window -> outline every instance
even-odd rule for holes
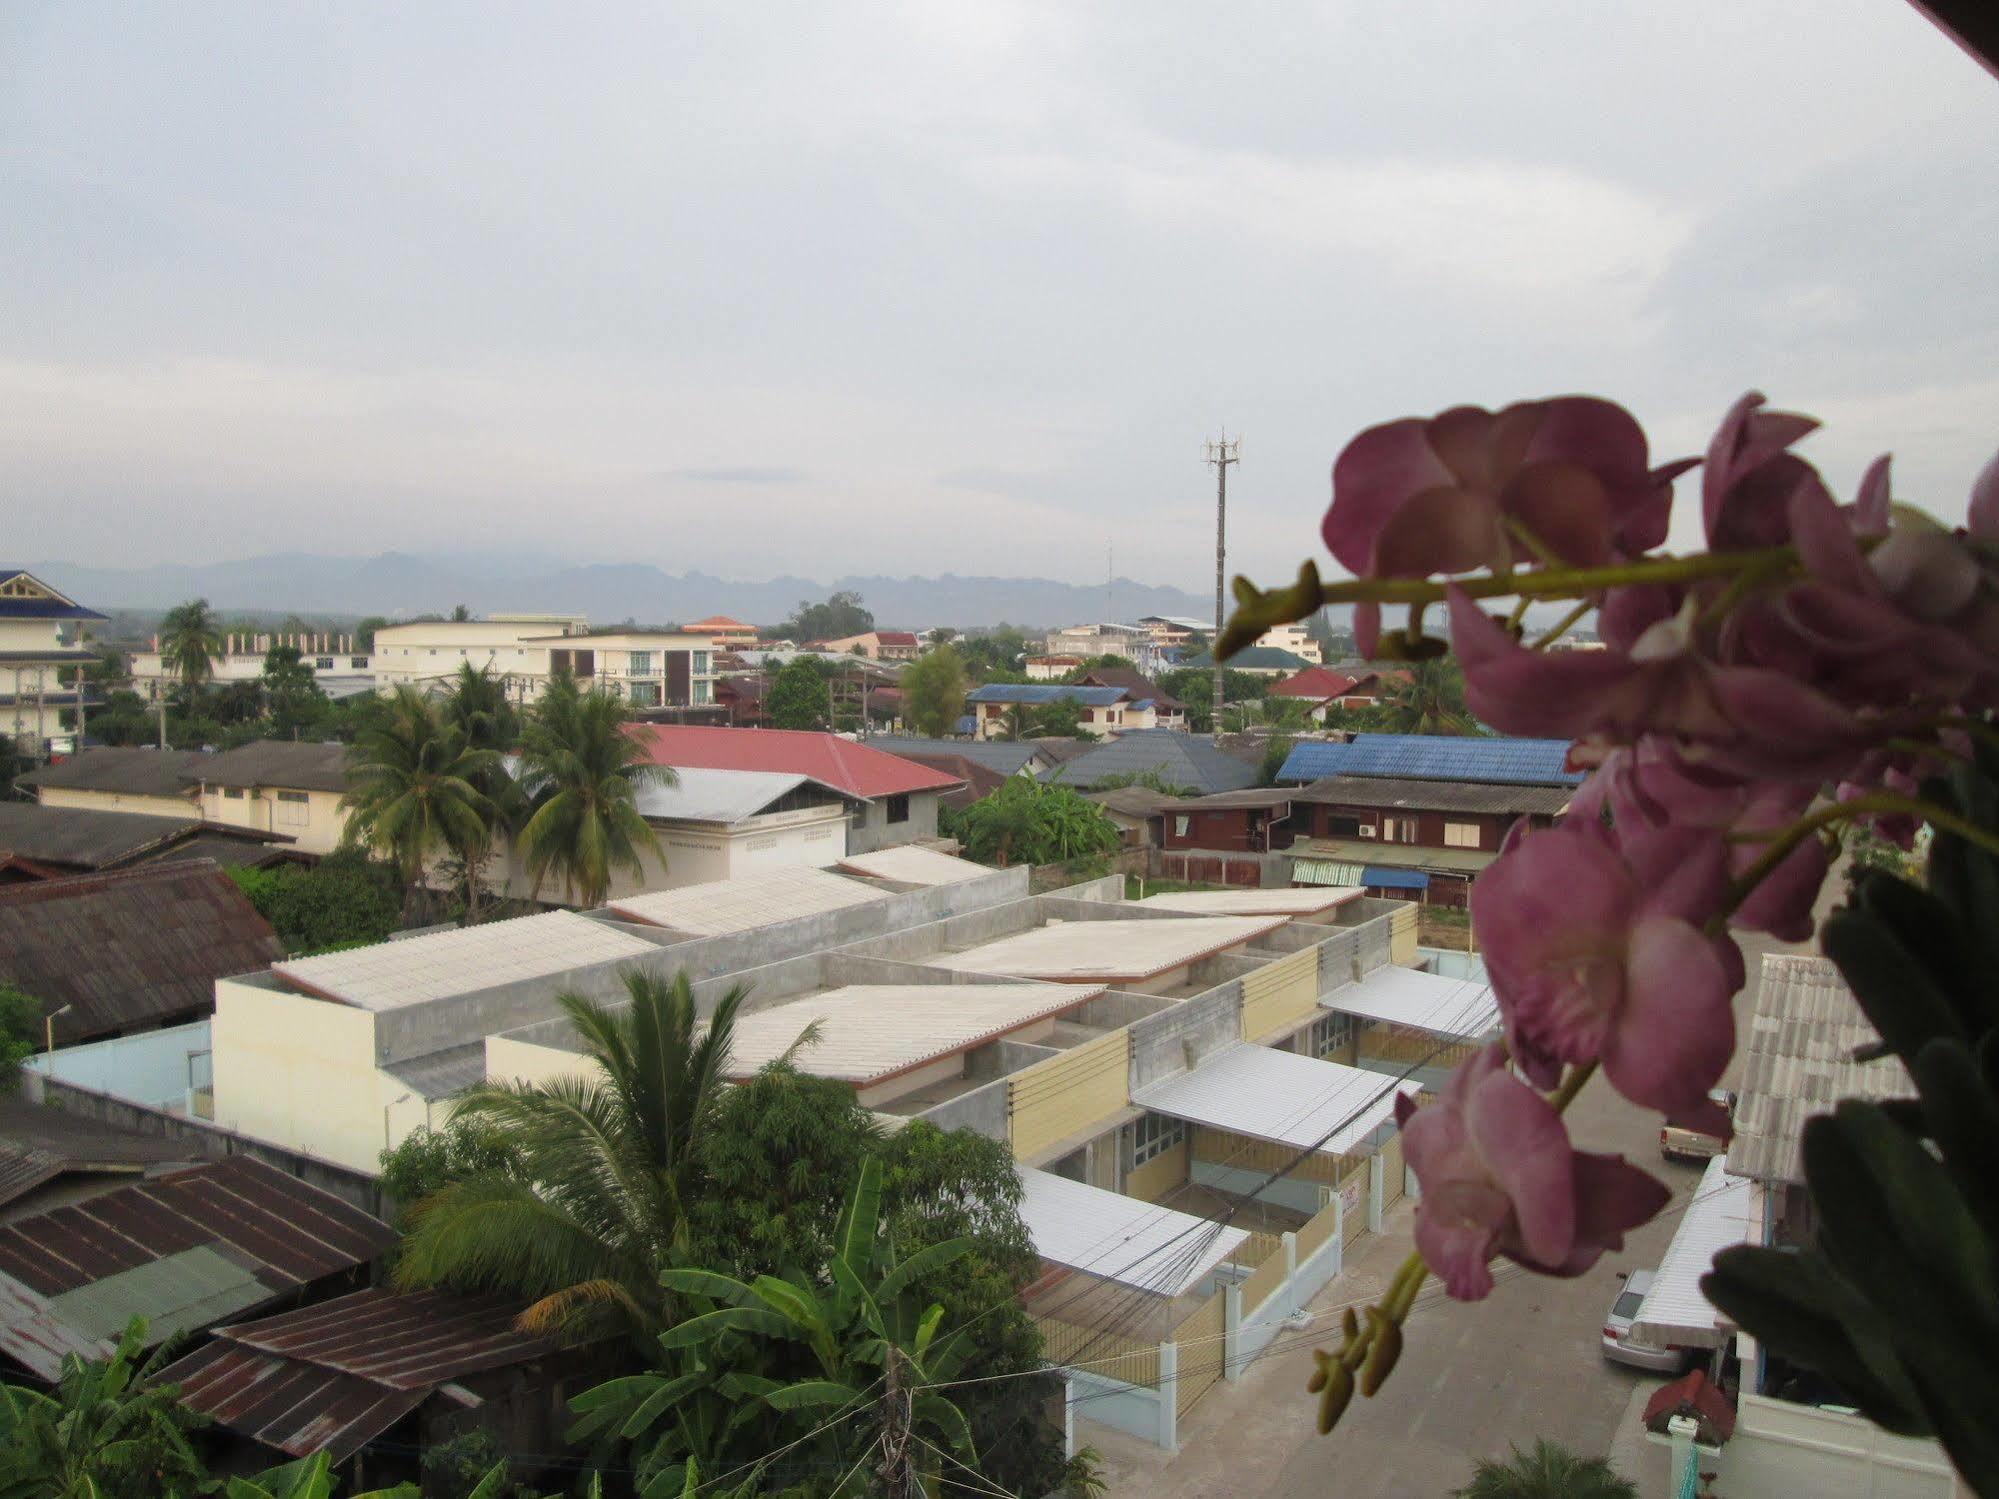
[[[629,675],[641,676],[653,674],[652,651],[632,651],[627,654]]]
[[[1185,1139],[1185,1125],[1181,1120],[1149,1112],[1132,1123],[1133,1136],[1132,1166],[1140,1166],[1182,1144]]]
[[[274,825],[288,827],[303,827],[309,822],[309,795],[304,792],[279,790],[275,794]]]
[[[1356,837],[1362,835],[1361,823],[1358,817],[1338,814],[1329,814],[1327,820],[1328,837]]]
[[[713,683],[705,679],[692,683],[693,693],[692,700],[694,704],[699,705],[707,704],[713,702]]]
[[[1417,842],[1417,824],[1414,819],[1396,818],[1384,818],[1381,837],[1386,841],[1408,843]]]
[[[910,811],[910,803],[908,794],[891,795],[887,800],[886,821],[891,824],[909,821]]]
[[[334,669],[335,661],[332,656],[321,656],[315,658],[314,666],[317,671],[330,671]]]
[[[629,684],[630,700],[634,706],[649,708],[659,706],[660,691],[658,683],[653,681],[634,681]]]
[[[709,673],[711,652],[698,650],[692,653],[692,662],[691,671],[693,675],[703,675]]]
[[[1307,1029],[1299,1049],[1311,1056],[1322,1059],[1346,1047],[1352,1040],[1354,1032],[1354,1019],[1351,1015],[1336,1013],[1321,1017]]]
[[[1174,836],[1183,838],[1189,836],[1191,824],[1191,817],[1187,815],[1175,815],[1174,820]]]
[[[350,658],[350,669],[367,669],[370,663],[370,658],[365,655],[358,655]]]
[[[222,796],[228,799],[244,799],[244,790],[240,787],[223,787]]]
[[[1444,845],[1448,847],[1469,848],[1477,849],[1481,842],[1481,830],[1478,824],[1446,821],[1444,825]]]

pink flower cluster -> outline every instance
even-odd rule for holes
[[[1519,823],[1473,890],[1473,925],[1503,1018],[1506,1044],[1466,1063],[1436,1106],[1403,1117],[1408,1159],[1422,1184],[1418,1247],[1455,1297],[1484,1296],[1496,1252],[1548,1273],[1576,1273],[1664,1201],[1636,1167],[1574,1151],[1557,1112],[1528,1087],[1552,1088],[1566,1067],[1594,1064],[1625,1098],[1680,1122],[1714,1121],[1706,1098],[1735,1050],[1732,998],[1745,978],[1734,928],[1804,940],[1830,857],[1818,836],[1773,846],[1819,799],[1874,796],[1875,830],[1906,844],[1916,826],[1877,793],[1909,794],[1961,747],[1952,720],[1999,706],[1999,457],[1974,482],[1966,528],[1955,531],[1891,502],[1887,458],[1875,462],[1846,506],[1792,447],[1817,425],[1750,394],[1728,412],[1700,465],[1707,557],[1677,570],[1652,552],[1665,541],[1674,479],[1696,461],[1653,467],[1638,422],[1609,402],[1579,396],[1399,421],[1361,433],[1336,462],[1323,536],[1336,557],[1362,578],[1603,570],[1629,577],[1585,596],[1597,605],[1601,651],[1537,651],[1456,583],[1447,590],[1450,630],[1473,714],[1501,733],[1572,739],[1571,763],[1593,769],[1560,826],[1530,831]],[[1379,606],[1358,606],[1364,649],[1379,632]]]

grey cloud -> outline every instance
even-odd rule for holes
[[[684,480],[730,484],[763,485],[786,485],[807,482],[810,476],[803,470],[785,467],[727,466],[706,468],[685,468],[672,471],[671,477]]]

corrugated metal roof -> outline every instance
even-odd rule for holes
[[[1294,858],[1423,870],[1455,874],[1476,874],[1499,857],[1496,852],[1457,848],[1442,848],[1357,839],[1311,838],[1296,840],[1288,851]]]
[[[1564,768],[1570,741],[1558,739],[1509,738],[1362,733],[1347,743],[1311,741],[1296,744],[1278,774],[1282,781],[1307,782],[1338,774],[1371,775],[1412,779],[1559,786],[1580,784],[1584,774]]]
[[[1360,888],[1323,887],[1310,889],[1244,889],[1170,892],[1146,897],[1134,903],[1137,907],[1200,915],[1312,915],[1330,911],[1365,895]]]
[[[32,1104],[15,1097],[0,1097],[0,1207],[10,1204],[61,1175],[78,1172],[141,1174],[149,1167],[172,1162],[188,1163],[199,1157],[186,1146],[52,1108]]]
[[[951,789],[956,780],[868,745],[823,732],[679,725],[634,725],[627,731],[646,748],[650,762],[677,768],[707,768],[787,772],[808,775],[857,799],[870,800],[889,795]]]
[[[930,966],[965,972],[1066,982],[1128,982],[1148,979],[1245,943],[1286,923],[1284,917],[1189,917],[1177,919],[1114,919],[1056,922],[989,942],[962,952],[943,953],[922,960]]]
[[[834,797],[845,795],[836,788],[807,775],[790,772],[687,768],[675,771],[677,784],[669,786],[646,782],[636,790],[635,808],[647,818],[726,823],[734,823],[762,812],[780,798],[804,786],[818,786]]]
[[[1147,818],[1163,814],[1167,810],[1181,804],[1181,799],[1140,786],[1130,786],[1082,793],[1087,799],[1097,803],[1111,812],[1130,818]]]
[[[185,818],[88,808],[48,806],[29,802],[0,802],[0,859],[11,857],[83,870],[100,870],[127,863],[193,834],[202,826],[198,815]]]
[[[260,1321],[220,1328],[210,1345],[162,1370],[160,1379],[178,1385],[182,1401],[232,1431],[296,1457],[324,1451],[338,1463],[384,1432],[446,1383],[480,1372],[547,1357],[558,1351],[550,1341],[520,1332],[515,1323],[523,1304],[517,1300],[434,1291],[403,1294],[371,1289]]]
[[[189,768],[189,774],[204,784],[246,788],[265,787],[342,792],[347,789],[346,770],[348,746],[340,743],[309,743],[281,740],[259,740],[222,753],[199,757]]]
[[[868,740],[870,747],[903,757],[926,761],[948,757],[962,758],[1006,775],[1012,775],[1038,762],[1053,764],[1053,760],[1036,741],[941,739],[908,736],[875,736]]]
[[[190,772],[195,763],[209,758],[199,751],[163,751],[156,748],[105,747],[88,749],[18,778],[16,783],[33,787],[88,790],[135,795],[194,798]]]
[[[840,861],[838,868],[854,873],[904,884],[931,886],[961,883],[982,877],[993,872],[990,867],[921,846],[911,844],[894,846],[863,854],[851,855]]]
[[[1392,964],[1372,971],[1359,981],[1345,985],[1319,998],[1321,1007],[1386,1023],[1409,1026],[1437,1034],[1476,1040],[1494,1032],[1499,1024],[1499,1011],[1489,985],[1475,980],[1447,978]]]
[[[1747,1178],[1728,1174],[1724,1157],[1712,1157],[1635,1316],[1632,1333],[1641,1341],[1658,1346],[1718,1347],[1726,1338],[1724,1317],[1703,1295],[1699,1283],[1720,1250],[1739,1244],[1760,1241],[1760,1225],[1754,1215],[1752,1182]]]
[[[976,688],[966,695],[966,702],[1004,704],[1043,705],[1070,700],[1084,706],[1109,707],[1125,700],[1129,694],[1123,687],[1094,687],[1055,683],[1031,683],[1021,684],[993,683]]]
[[[1249,1236],[1246,1231],[1084,1184],[1036,1168],[1017,1167],[1024,1189],[1020,1212],[1037,1253],[1044,1260],[1167,1297],[1177,1297],[1201,1281],[1216,1265],[1229,1258]]]
[[[437,1100],[454,1096],[486,1077],[484,1037],[477,1040],[452,1046],[399,1062],[383,1064],[382,1069],[397,1078],[427,1100]]]
[[[659,951],[655,944],[574,912],[555,911],[383,943],[359,949],[274,963],[272,971],[301,990],[334,1001],[376,1011],[407,1007],[502,984],[556,976],[578,968],[645,957]]]
[[[1290,793],[1293,801],[1308,803],[1475,813],[1513,813],[1555,816],[1565,811],[1574,793],[1571,788],[1450,782],[1397,777],[1342,774],[1319,779]]]
[[[783,1054],[815,1022],[820,1023],[820,1039],[800,1050],[794,1062],[800,1071],[864,1086],[988,1042],[1011,1031],[1073,1009],[1104,992],[1101,987],[1041,984],[948,984],[856,985],[739,1015],[732,1038],[728,1075],[740,1081]]]
[[[81,1335],[114,1340],[135,1316],[146,1318],[149,1343],[201,1329],[270,1301],[272,1294],[242,1257],[208,1245],[197,1245],[105,1277],[49,1299],[53,1311]]]
[[[745,930],[807,915],[884,900],[888,895],[880,889],[823,869],[800,867],[613,899],[606,908],[617,917],[653,924],[690,936],[706,936]]]
[[[1315,1148],[1327,1154],[1345,1154],[1367,1143],[1368,1137],[1391,1117],[1397,1085],[1379,1073],[1249,1044],[1240,1044],[1204,1059],[1192,1069],[1134,1091],[1133,1103],[1190,1122],[1302,1150]]]
[[[1086,748],[1083,753],[1045,773],[1044,780],[1087,789],[1110,777],[1153,772],[1164,784],[1204,794],[1252,787],[1258,779],[1256,766],[1221,751],[1205,739],[1169,728],[1125,732],[1107,743]]]
[[[239,888],[210,862],[190,861],[0,887],[0,975],[42,1001],[48,1013],[68,1004],[71,1012],[54,1019],[58,1043],[74,1043],[113,1032],[211,1013],[215,979],[262,968],[283,955],[283,945]]]
[[[162,1337],[170,1320],[189,1326],[205,1302],[221,1317],[246,1308],[247,1283],[215,1261],[241,1271],[261,1289],[256,1301],[264,1303],[298,1287],[365,1264],[392,1248],[397,1238],[391,1227],[337,1197],[248,1156],[236,1156],[179,1170],[0,1227],[0,1280],[11,1280],[45,1301],[49,1315],[61,1319],[73,1338],[86,1338],[104,1308],[170,1304],[180,1310],[154,1331]],[[30,1326],[0,1328],[0,1352],[31,1368],[47,1355],[44,1338]]]
[[[1830,1111],[1840,1098],[1878,1099],[1914,1096],[1915,1090],[1900,1059],[1890,1057],[1864,1064],[1851,1061],[1853,1051],[1880,1041],[1833,963],[1819,956],[1769,953],[1763,959],[1755,1008],[1749,1024],[1727,1168],[1735,1174],[1767,1182],[1802,1183],[1801,1145],[1803,1124],[1809,1116]]]
[[[113,1350],[112,1341],[86,1336],[56,1314],[48,1300],[5,1273],[0,1273],[0,1351],[41,1379],[52,1382],[60,1377],[62,1360],[71,1353],[88,1362],[107,1358]]]

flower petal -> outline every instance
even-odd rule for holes
[[[1491,1177],[1511,1202],[1520,1241],[1535,1258],[1552,1262],[1565,1258],[1574,1240],[1576,1212],[1572,1149],[1561,1119],[1545,1098],[1511,1076],[1496,1073],[1477,1084],[1465,1112],[1472,1142]]]
[[[1628,950],[1624,1004],[1603,1046],[1603,1073],[1620,1094],[1633,1102],[1664,1111],[1690,1106],[1717,1083],[1734,1051],[1735,1029],[1731,1000],[1735,986],[1722,950],[1726,940],[1711,939],[1687,921],[1652,915],[1633,926]]]

